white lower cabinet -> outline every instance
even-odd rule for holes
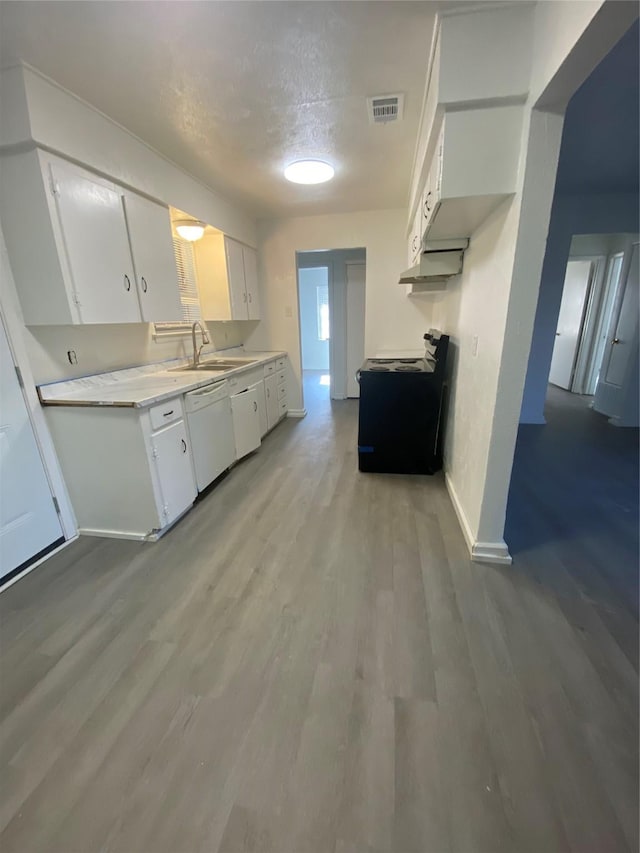
[[[264,379],[257,382],[249,386],[250,390],[255,390],[256,394],[260,427],[260,434],[262,438],[267,433],[269,428],[268,424],[266,402]]]
[[[162,500],[162,512],[165,522],[170,523],[180,516],[194,501],[196,493],[185,421],[181,420],[160,430],[152,435],[152,452]]]
[[[181,397],[176,397],[149,409],[128,407],[68,406],[45,407],[45,411],[81,533],[137,539],[154,539],[192,505],[197,493]]]
[[[278,388],[277,375],[273,373],[268,376],[264,380],[266,400],[267,419],[268,429],[273,428],[280,419],[278,399]]]
[[[261,443],[260,424],[257,393],[255,389],[247,389],[231,396],[232,410],[237,459],[240,459],[259,447]]]

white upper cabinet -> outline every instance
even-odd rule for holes
[[[168,208],[150,201],[57,156],[35,150],[3,157],[0,172],[0,212],[3,230],[26,325],[105,324],[179,320],[181,316],[176,268],[173,252]]]
[[[257,270],[257,254],[255,250],[219,232],[207,234],[194,245],[194,253],[202,317],[206,320],[260,320],[260,307]]]
[[[141,315],[144,322],[168,322],[181,320],[182,316],[176,265],[173,249],[169,209],[134,193],[125,192],[124,199],[126,218],[136,278]]]
[[[243,246],[236,241],[225,237],[224,241],[227,266],[227,275],[231,306],[231,319],[248,319],[247,296],[245,282]]]
[[[122,204],[122,196],[114,186],[95,178],[76,166],[58,160],[49,164],[52,191],[54,195],[70,278],[72,298],[77,306],[80,323],[123,323],[140,321],[140,316],[133,268]]]
[[[247,300],[248,319],[253,320],[260,319],[260,305],[258,287],[257,253],[253,248],[246,246],[242,247],[244,270],[244,275]]]
[[[431,50],[427,87],[420,126],[408,218],[408,234],[412,233],[417,209],[422,209],[420,242],[469,237],[494,208],[517,190],[518,164],[529,79],[530,59],[531,3],[506,10],[492,8],[486,7],[465,14],[442,17],[438,23]]]

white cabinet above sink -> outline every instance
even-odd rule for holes
[[[168,208],[149,200],[64,159],[37,149],[3,156],[0,178],[0,211],[7,248],[26,325],[111,324],[181,320],[177,272],[173,252]]]

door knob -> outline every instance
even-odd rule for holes
[[[615,338],[611,341],[612,345],[618,344],[622,341],[619,340],[621,339]]]
[[[555,334],[556,336],[560,336],[561,333],[557,332]]]

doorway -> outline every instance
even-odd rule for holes
[[[298,294],[301,362],[306,393],[323,394],[335,400],[359,397],[359,388],[355,376],[364,359],[364,334],[366,291],[366,249],[342,249],[297,253]]]
[[[0,584],[4,585],[65,541],[56,503],[53,498],[51,488],[22,389],[15,369],[13,356],[3,321],[0,316],[0,387],[2,403],[2,423],[0,427]]]
[[[329,266],[321,266],[303,267],[298,269],[298,287],[301,357],[301,362],[305,386],[315,390],[321,396],[329,396],[330,380],[330,354],[329,349],[331,329],[329,301]]]
[[[620,353],[628,356],[621,347],[615,352],[609,344],[614,340],[622,340],[615,330],[621,319],[634,312],[622,311],[626,281],[633,264],[634,236],[625,234],[597,235],[577,235],[572,238],[570,254],[566,267],[549,376],[549,384],[569,392],[592,398],[607,380],[610,362]],[[596,249],[599,254],[584,254],[585,249]],[[606,390],[597,396],[608,399]],[[624,338],[630,337],[625,330]]]

